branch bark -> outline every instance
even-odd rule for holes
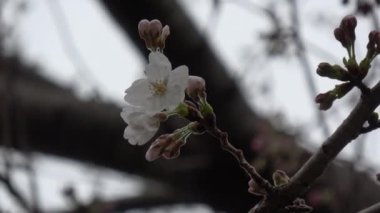
[[[368,95],[362,96],[362,98],[349,115],[330,137],[326,139],[316,153],[314,153],[311,157],[303,166],[291,179],[289,183],[279,190],[278,196],[269,197],[257,212],[263,213],[266,212],[274,212],[286,205],[298,196],[302,194],[314,183],[317,178],[321,176],[327,167],[342,150],[345,146],[360,135],[360,132],[364,123],[375,109],[380,105],[380,82],[378,82],[370,92]]]

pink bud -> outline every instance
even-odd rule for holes
[[[206,84],[204,79],[198,76],[189,76],[188,83],[186,90],[186,94],[190,97],[197,100],[198,96],[202,96],[205,91],[206,90],[205,85]]]
[[[165,149],[170,143],[172,139],[171,138],[170,134],[166,134],[159,136],[151,145],[146,153],[145,157],[147,161],[153,161],[161,157],[161,156]]]
[[[140,37],[140,38],[145,39],[149,31],[149,21],[146,19],[144,19],[140,21],[138,25],[138,30]]]
[[[186,143],[182,140],[178,140],[170,144],[165,149],[162,155],[164,158],[168,159],[172,159],[177,158],[180,154],[180,148]]]
[[[156,19],[153,20],[149,23],[150,33],[152,37],[153,38],[157,38],[161,35],[162,29],[162,25],[160,21]]]
[[[167,159],[172,159],[178,157],[180,154],[180,149],[184,144],[185,146],[185,141],[180,138],[179,139],[177,134],[175,133],[171,134],[165,134],[158,137],[151,145],[146,153],[145,157],[147,161],[152,161],[156,160],[162,156]]]
[[[248,192],[255,195],[259,196],[263,196],[267,195],[267,193],[265,189],[261,187],[252,179],[248,182],[249,189],[248,187]]]
[[[170,34],[170,29],[168,25],[165,25],[162,29],[161,38],[165,40]]]

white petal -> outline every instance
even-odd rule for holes
[[[173,70],[169,75],[167,86],[170,87],[179,86],[180,90],[182,90],[184,91],[187,86],[189,77],[189,70],[187,66],[183,65],[182,65]]]
[[[169,110],[169,111],[174,109],[184,100],[185,94],[184,89],[183,89],[179,86],[175,86],[173,87],[169,87],[165,96],[165,102],[167,106],[167,110]]]
[[[146,74],[149,81],[152,82],[162,81],[162,82],[167,80],[169,74],[172,68],[171,64],[167,57],[161,53],[157,52],[151,52],[149,55],[149,63],[146,67],[145,70],[145,74]]]
[[[157,132],[158,128],[153,130],[141,128],[142,127],[137,127],[130,125],[125,129],[124,134],[124,138],[127,139],[130,144],[135,145],[143,145],[149,141],[155,134]]]
[[[132,85],[125,91],[126,93],[125,98],[124,96],[125,101],[132,105],[138,106],[142,106],[146,105],[146,101],[152,94],[149,88],[150,84],[149,83],[146,79],[139,79],[132,83]]]
[[[163,110],[167,107],[167,104],[164,98],[162,98],[166,95],[162,96],[153,96],[149,97],[148,102],[150,103],[146,106],[146,110],[150,112],[159,112]]]

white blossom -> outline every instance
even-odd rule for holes
[[[127,139],[130,144],[135,145],[143,145],[149,141],[156,133],[159,127],[160,123],[159,118],[152,113],[148,113],[144,111],[140,108],[129,105],[122,109],[121,116],[128,125],[124,132],[124,138]]]
[[[140,107],[145,110],[151,112],[159,112],[165,109],[168,110],[173,110],[184,99],[185,95],[184,91],[187,85],[189,75],[187,66],[182,65],[173,70],[170,62],[166,56],[159,52],[151,52],[149,55],[149,63],[145,69],[146,78],[137,80],[126,90],[126,94],[124,98],[126,102],[132,105]]]

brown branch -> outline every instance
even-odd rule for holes
[[[318,177],[322,175],[327,166],[334,160],[338,153],[340,153],[345,146],[360,135],[363,124],[369,117],[373,111],[377,108],[380,103],[380,82],[378,82],[374,88],[370,91],[368,95],[362,97],[360,101],[349,115],[330,137],[325,140],[325,141],[316,153],[314,153],[311,157],[295,175],[291,178],[290,182],[278,191],[278,194],[268,198],[260,207],[257,212],[273,212],[284,207],[288,203],[307,190],[310,186]]]
[[[377,203],[369,207],[358,212],[359,213],[376,213],[380,212],[380,202],[378,203]]]

